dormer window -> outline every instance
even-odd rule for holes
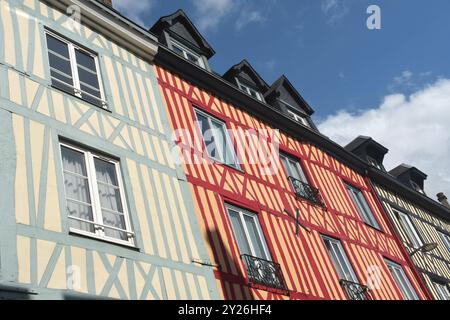
[[[244,83],[243,83],[242,79],[241,82],[238,78],[236,79],[239,89],[240,89],[249,95],[258,100],[262,102],[264,102],[264,99],[261,93],[256,89],[251,86]]]
[[[202,57],[196,53],[192,50],[183,45],[179,42],[171,38],[170,40],[171,50],[183,57],[187,60],[195,64],[204,69],[205,69],[205,64]]]
[[[420,193],[425,195],[425,192],[424,191],[416,182],[412,181],[410,182],[413,189]]]
[[[287,109],[287,113],[293,120],[302,125],[307,127],[311,128],[311,126],[309,122],[306,117],[298,112],[296,112],[290,109]]]
[[[377,168],[378,169],[383,171],[385,170],[383,166],[377,161],[373,158],[369,156],[367,156],[367,160],[370,165]]]

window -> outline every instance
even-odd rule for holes
[[[106,107],[103,90],[101,86],[101,80],[98,63],[98,57],[94,54],[48,31],[46,35],[47,41],[51,80],[54,87],[75,95],[80,98],[99,107]]]
[[[425,193],[423,189],[415,182],[414,181],[410,181],[412,188],[418,192],[425,195]]]
[[[407,237],[411,245],[416,249],[417,249],[423,246],[423,243],[416,230],[409,216],[406,214],[398,210],[394,209],[393,210],[393,211],[397,216],[401,226]]]
[[[238,78],[237,81],[239,89],[243,91],[254,98],[262,102],[264,102],[264,98],[263,98],[262,94],[255,89],[250,86],[245,84],[241,81],[240,82]]]
[[[308,201],[312,202],[313,204],[325,207],[325,205],[318,189],[310,185],[304,172],[299,161],[288,155],[280,153],[280,156],[283,166],[285,169],[294,192],[296,196]]]
[[[367,156],[367,159],[368,163],[374,167],[375,167],[380,170],[385,171],[382,165],[377,161],[373,158],[369,156]]]
[[[203,60],[202,57],[186,47],[177,41],[173,39],[170,39],[171,46],[173,51],[183,57],[187,60],[195,64],[204,69],[205,69],[205,65]]]
[[[438,231],[438,233],[446,248],[450,251],[450,236],[441,232]]]
[[[258,220],[257,215],[237,207],[231,205],[227,205],[227,209],[231,222],[232,226],[240,252],[245,255],[251,255],[251,256],[267,260],[271,260],[271,258],[261,229]]]
[[[66,143],[61,143],[61,150],[67,211],[71,232],[92,236],[128,245],[133,245],[133,235],[129,221],[118,162],[87,150],[82,149]]]
[[[355,283],[359,283],[359,282],[349,261],[344,251],[341,243],[339,240],[325,236],[322,236],[324,242],[332,263],[336,270],[340,278],[340,279],[350,281]]]
[[[227,204],[227,211],[229,215],[233,231],[250,281],[257,284],[263,285],[267,287],[280,289],[284,291],[286,288],[281,268],[279,264],[272,262],[272,260],[256,214],[250,212],[234,206]]]
[[[206,149],[211,158],[217,161],[231,166],[240,170],[240,166],[229,135],[225,123],[197,109],[195,111],[198,125],[202,134]]]
[[[308,183],[308,181],[299,161],[288,155],[284,154],[280,154],[280,157],[284,168],[289,178],[293,178],[302,182],[307,183]]]
[[[385,260],[388,268],[393,278],[400,290],[402,294],[404,299],[411,300],[418,300],[418,297],[404,271],[402,267],[398,264],[390,260],[386,259]]]
[[[299,114],[288,109],[287,111],[290,117],[295,121],[305,126],[310,128],[311,126],[306,117]]]
[[[348,295],[351,300],[366,300],[369,298],[366,294],[368,288],[360,284],[358,279],[347,257],[340,241],[336,239],[326,236],[322,236],[324,243],[330,258],[335,269],[340,279],[340,283],[344,288]]]
[[[433,282],[433,285],[438,295],[440,300],[450,300],[450,292],[447,284],[438,282]]]
[[[345,184],[347,190],[358,212],[365,223],[375,228],[380,229],[379,225],[376,220],[364,196],[363,192],[359,189],[348,184]]]

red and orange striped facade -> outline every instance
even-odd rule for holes
[[[174,130],[189,130],[190,138],[181,136],[177,142],[184,155],[199,160],[199,164],[183,164],[194,199],[197,214],[212,264],[217,265],[215,272],[218,288],[224,299],[347,299],[345,291],[340,285],[338,276],[330,260],[320,235],[326,235],[340,240],[360,282],[366,284],[373,270],[377,269],[380,286],[369,291],[371,299],[402,299],[402,295],[388,270],[384,257],[401,265],[421,300],[429,298],[420,280],[410,263],[375,195],[368,180],[322,150],[307,142],[295,140],[284,133],[280,133],[280,150],[302,160],[303,168],[311,183],[320,190],[326,209],[296,198],[284,170],[278,170],[274,175],[263,175],[257,164],[242,163],[242,171],[221,164],[200,160],[204,148],[201,134],[196,124],[194,106],[225,122],[229,129],[242,129],[271,130],[270,126],[247,113],[190,84],[174,74],[160,67],[156,67],[159,85]],[[285,294],[249,285],[246,273],[225,207],[227,202],[257,213],[273,260],[280,264],[289,292]],[[345,188],[344,182],[348,182],[362,190],[380,226],[381,232],[365,224],[361,219]],[[242,147],[253,143],[243,135],[235,137],[238,157],[255,149]],[[299,208],[301,225],[296,235],[296,221],[284,211],[294,213]]]

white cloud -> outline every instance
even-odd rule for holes
[[[152,8],[154,4],[154,0],[113,0],[113,4],[114,8],[135,22],[141,25],[141,26],[148,27],[148,24],[152,22],[149,21],[143,21],[144,16],[149,13]]]
[[[237,30],[239,30],[251,23],[260,23],[266,21],[266,19],[263,15],[261,11],[257,10],[242,10],[240,15],[235,24]]]
[[[443,191],[450,196],[450,79],[442,79],[408,96],[401,94],[387,95],[379,107],[353,113],[343,110],[325,119],[319,126],[321,132],[340,144],[344,146],[359,135],[365,135],[370,136],[390,150],[385,159],[385,166],[389,170],[402,163],[406,163],[417,167],[428,175],[428,179],[425,184],[426,193],[434,200],[436,194]],[[404,74],[404,78],[408,78],[408,74]]]
[[[235,8],[237,5],[237,1],[233,0],[191,0],[196,10],[199,17],[198,22],[198,26],[200,30],[204,31],[208,29],[213,29],[217,27],[221,20],[223,18],[235,10]]]
[[[240,30],[248,25],[252,23],[260,23],[266,21],[266,18],[261,10],[255,8],[253,3],[249,1],[237,0],[191,0],[196,12],[197,19],[196,24],[201,31],[215,30],[222,21],[228,18],[233,18],[236,30]],[[259,0],[258,7],[263,7],[266,9],[270,6],[276,3],[276,0],[266,0],[263,5]]]
[[[349,11],[349,9],[346,3],[346,0],[322,0],[321,3],[321,9],[323,13],[327,16],[327,21],[328,23],[333,25],[339,22]]]

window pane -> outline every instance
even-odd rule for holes
[[[183,52],[184,54],[184,52],[181,48],[173,44],[172,43],[172,48],[174,52],[178,53],[180,55],[184,56]]]
[[[69,59],[69,56],[68,45],[64,42],[48,34],[47,35],[47,41],[48,49],[68,59]]]
[[[350,281],[358,283],[358,280],[350,263],[345,253],[339,240],[332,239],[327,237],[323,237],[324,242],[328,252],[331,260],[338,274],[341,279]]]
[[[238,160],[232,143],[225,125],[224,123],[212,117],[204,115],[203,113],[196,111],[197,121],[202,134],[206,149],[210,157],[225,164],[230,165],[236,168],[239,168]]]
[[[115,188],[101,183],[98,183],[98,188],[101,206],[104,209],[106,209],[117,212],[123,212],[123,210],[120,196],[120,192],[119,188]]]
[[[89,191],[88,179],[83,177],[72,174],[66,171],[64,175],[66,197],[70,199],[79,201],[90,205],[91,201]]]
[[[379,229],[380,228],[366,200],[362,191],[350,185],[346,184],[346,188],[360,216],[365,223]]]
[[[69,219],[70,227],[74,228],[78,230],[85,231],[93,233],[95,232],[93,223],[85,222],[73,218],[76,218],[89,221],[94,221],[93,217],[92,206],[83,204],[69,200],[67,200],[67,211]]]
[[[69,218],[70,226],[79,230],[94,232],[94,225],[90,223],[77,220],[72,218],[76,218],[89,221],[94,221],[93,213],[91,204],[90,193],[87,175],[84,153],[65,147],[61,148],[63,163],[67,212]]]
[[[448,251],[449,250],[450,252],[450,237],[447,235],[440,232],[438,232],[444,244]]]
[[[186,53],[188,60],[189,60],[194,63],[199,64],[199,59],[198,57],[194,55],[189,53],[190,52],[186,52]]]
[[[227,142],[223,126],[221,123],[217,123],[216,121],[211,121],[212,127],[212,133],[215,138],[215,143],[218,159],[225,163],[228,163],[225,158],[227,145]]]
[[[409,216],[404,213],[400,212],[398,212],[399,218],[402,226],[411,244],[412,244],[414,248],[418,248],[422,246],[422,242],[417,233],[409,217]]]
[[[255,251],[255,255],[256,257],[264,259],[269,260],[264,250],[264,246],[262,242],[262,240],[259,234],[256,223],[255,218],[249,216],[244,214],[244,219],[250,238],[250,240]]]
[[[119,230],[118,230],[107,228],[107,226],[109,226],[120,229],[125,230],[126,230],[126,226],[125,221],[123,214],[114,213],[109,211],[104,210],[102,211],[103,217],[103,223],[106,227],[105,228],[105,234],[106,236],[114,238],[123,240],[127,240],[128,238],[127,233]]]
[[[221,159],[216,146],[215,139],[212,133],[212,131],[209,124],[208,118],[201,113],[197,112],[196,111],[197,121],[198,125],[202,134],[203,139],[205,146],[206,149],[210,157],[220,160]]]
[[[77,66],[78,76],[80,83],[80,89],[83,93],[82,94],[83,99],[87,100],[87,101],[96,105],[101,105],[101,97],[99,81],[96,67],[94,58],[88,54],[76,49],[75,51],[76,53]]]
[[[70,62],[71,61],[67,58],[62,57],[58,55],[56,55],[51,52],[49,52],[50,65],[52,69],[59,71],[54,73],[62,73],[67,78],[71,80],[72,80],[72,72]]]
[[[95,60],[92,56],[77,49],[75,51],[77,63],[80,66],[82,66],[89,70],[93,71],[94,72],[96,71],[96,67]]]
[[[118,186],[118,182],[115,164],[96,158],[94,160],[98,185],[98,190],[102,212],[103,224],[106,226],[111,226],[119,229],[126,230],[126,225],[123,212],[120,189]],[[117,230],[105,228],[105,235],[118,239],[127,240],[127,234]]]
[[[87,177],[87,173],[86,169],[84,153],[62,146],[61,149],[62,150],[63,166],[64,170],[72,172],[82,176]]]
[[[116,165],[110,162],[95,158],[94,162],[95,162],[96,175],[99,182],[103,182],[103,183],[112,185],[113,186],[118,186],[118,182],[116,172]]]
[[[238,212],[228,207],[228,211],[230,218],[234,234],[235,235],[238,246],[241,253],[242,254],[252,255],[250,248],[250,247],[246,238],[243,226],[241,222],[240,217]]]
[[[68,45],[65,43],[47,34],[48,55],[50,67],[51,69],[52,85],[62,90],[73,93],[73,84],[72,71],[70,62]]]

